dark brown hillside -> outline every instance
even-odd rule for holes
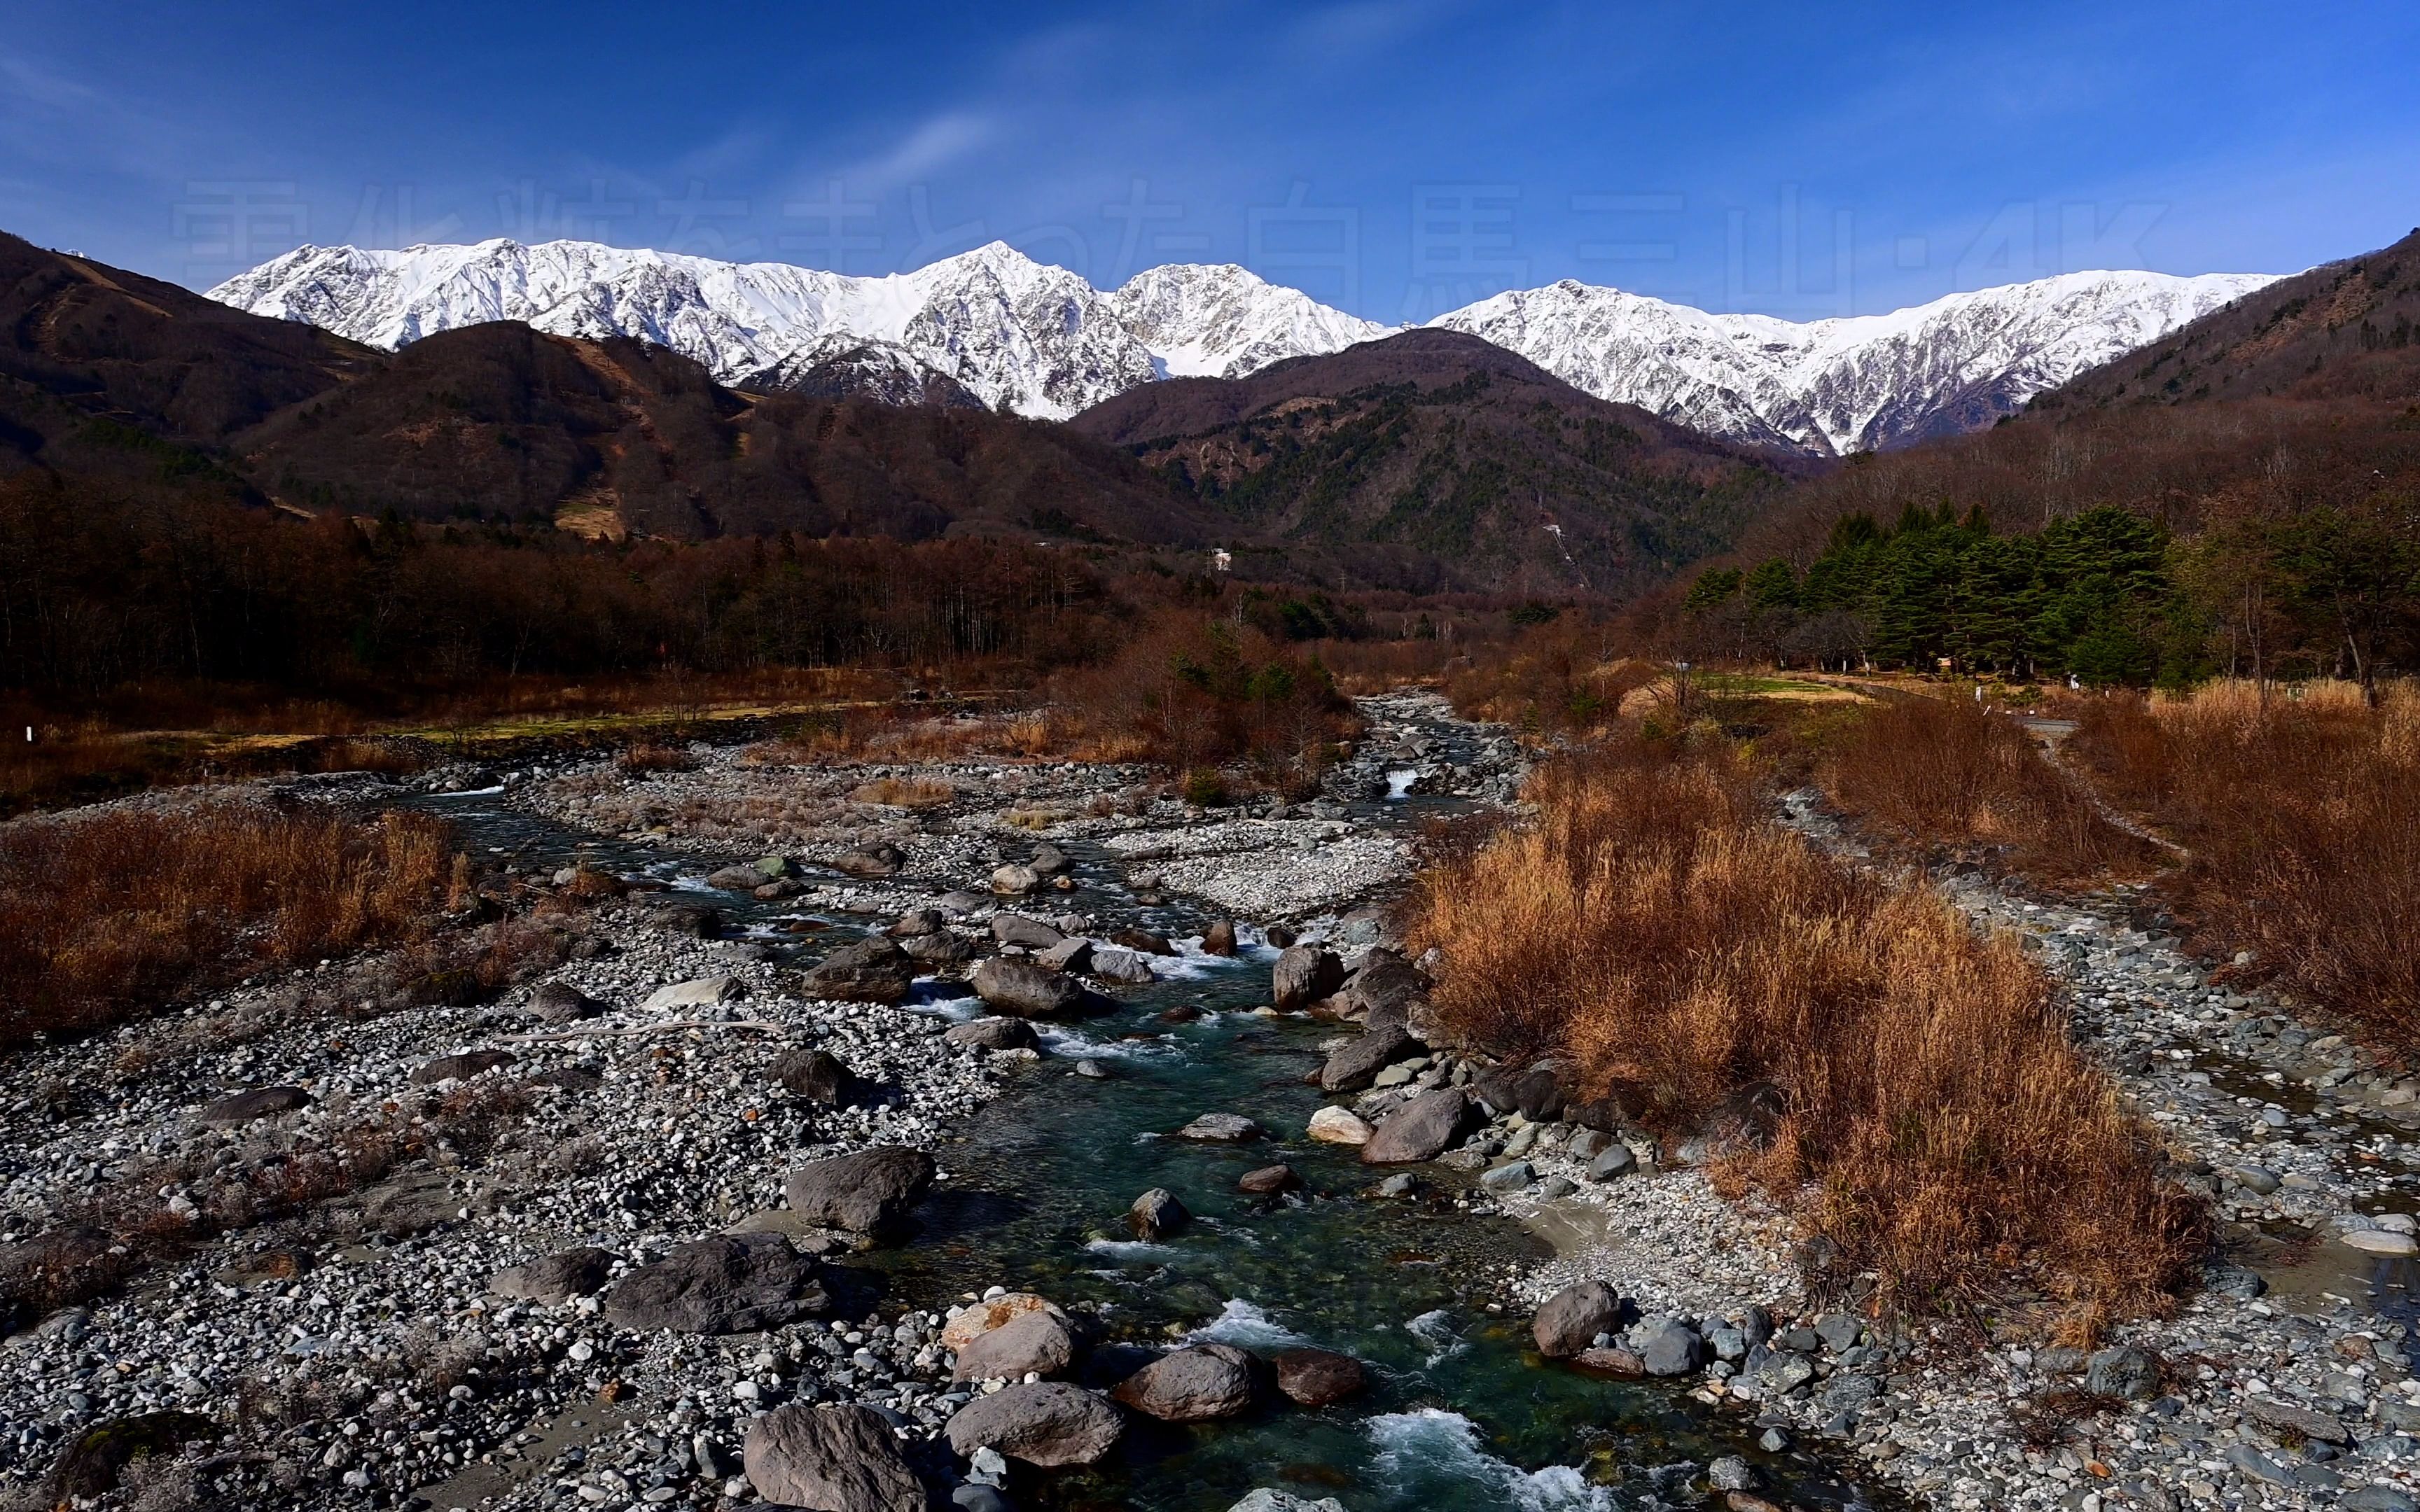
[[[2275,397],[2319,402],[2408,404],[2420,396],[2420,228],[2393,246],[2287,278],[2193,323],[2152,347],[2105,364],[2035,400],[2031,409],[2038,415],[2068,415],[2093,409]]]
[[[1981,507],[2000,530],[2037,530],[2053,519],[2107,504],[2155,517],[2183,533],[2243,521],[2286,519],[2319,514],[2371,521],[2391,533],[2410,530],[2411,501],[2420,498],[2420,232],[2394,246],[2284,280],[2188,326],[2155,346],[2081,376],[1987,431],[1855,459],[1834,474],[1807,484],[1742,541],[1741,557],[1810,560],[1840,516],[1860,512],[1886,523],[1909,508]]]
[[[10,235],[0,236],[0,402],[12,424],[0,433],[0,449],[26,458],[91,418],[101,418],[176,441],[211,443],[285,406],[309,398],[387,361],[383,355],[309,326],[261,318],[217,303],[180,287],[35,246]]]
[[[1782,488],[1785,468],[1804,473],[1807,464],[1765,457],[1585,394],[1523,358],[1466,333],[1421,330],[1325,356],[1290,360],[1241,379],[1179,379],[1148,385],[1109,400],[1069,422],[1072,429],[1122,445],[1225,517],[1236,538],[1292,552],[1353,559],[1361,568],[1423,590],[1483,585],[1521,592],[1633,594],[1681,565],[1728,546]]]
[[[245,470],[284,502],[358,515],[551,520],[585,533],[695,539],[731,533],[880,534],[911,541],[975,532],[1188,544],[1212,532],[1163,483],[1120,452],[1053,427],[983,411],[888,406],[871,400],[740,395],[716,385],[700,365],[667,349],[634,341],[584,342],[503,321],[432,335],[405,348],[381,371],[338,393],[297,406],[237,439]]]

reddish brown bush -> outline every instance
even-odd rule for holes
[[[1411,931],[1415,948],[1438,947],[1446,964],[1435,1005],[1452,1026],[1500,1052],[1568,1056],[1591,1092],[1620,1090],[1652,1129],[1688,1134],[1726,1098],[1763,1085],[1777,1089],[1784,1110],[1769,1145],[1735,1153],[1721,1173],[1794,1209],[1807,1230],[1837,1244],[1843,1273],[1873,1273],[1882,1307],[1954,1313],[2026,1285],[2063,1301],[2078,1333],[2114,1315],[2159,1308],[2199,1255],[2207,1233],[2202,1207],[2161,1177],[2162,1158],[2149,1130],[2119,1109],[2112,1084],[2071,1047],[2045,980],[2012,943],[1979,940],[1952,908],[1928,890],[1847,869],[1767,819],[1743,761],[1733,754],[1629,739],[1546,767],[1531,787],[1537,819],[1425,875]]]
[[[1980,849],[1996,865],[2051,883],[2080,883],[2148,876],[2162,859],[2157,847],[2119,828],[2099,814],[2084,786],[2052,764],[2024,728],[2010,717],[1959,700],[1900,695],[1863,708],[1828,741],[1817,764],[1817,778],[1832,803],[1905,846]]]
[[[325,811],[283,812],[228,801],[172,813],[132,811],[17,822],[0,832],[0,1043],[13,1043],[37,1031],[83,1031],[138,1015],[265,968],[307,963],[358,949],[409,939],[426,931],[447,897],[453,856],[444,825],[425,817],[396,813],[365,822]]]
[[[2221,684],[2189,700],[2106,700],[2086,710],[2069,748],[2116,801],[2149,817],[2187,850],[2177,891],[2217,945],[2251,949],[2261,967],[2322,1006],[2352,1015],[2397,1048],[2420,1046],[2420,691],[2392,687],[2374,710],[2350,687],[2320,687],[2298,699],[2273,687],[2266,698],[2249,684]]]

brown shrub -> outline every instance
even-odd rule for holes
[[[1073,756],[1066,733],[1040,715],[1023,711],[983,715],[933,713],[927,705],[858,705],[796,720],[782,737],[754,744],[742,752],[741,761],[755,765],[812,766],[848,761],[916,763],[947,761],[978,755],[1012,757]]]
[[[2085,711],[2069,748],[2113,797],[2162,825],[2189,853],[2177,889],[2215,941],[2254,951],[2260,967],[2321,1004],[2346,1011],[2400,1049],[2420,1044],[2420,689],[2393,687],[2373,710],[2357,694],[2321,688],[2299,699],[2274,688],[2266,699],[2250,684],[2221,684],[2186,700],[2106,699]]]
[[[367,822],[329,812],[282,812],[229,802],[170,814],[132,811],[18,823],[0,831],[0,1045],[40,1032],[101,1027],[256,972],[413,937],[426,930],[447,896],[453,853],[444,825],[423,816],[391,813]]]
[[[854,801],[872,805],[915,809],[931,808],[948,803],[956,796],[956,790],[947,782],[927,779],[884,777],[859,786],[849,794]]]
[[[2048,761],[2024,728],[2009,717],[1960,700],[1905,696],[1869,705],[1838,726],[1816,763],[1816,779],[1835,805],[1904,845],[1982,849],[1996,865],[2052,883],[2070,884],[2149,875],[2159,862],[2158,848],[2113,825],[2097,811],[2087,791]]]
[[[567,959],[576,918],[551,914],[504,918],[473,929],[438,934],[415,943],[395,964],[409,995],[422,1001],[468,1006],[489,1000],[512,984],[528,981]]]
[[[1447,964],[1435,1004],[1456,1028],[1509,1055],[1567,1055],[1592,1093],[1621,1089],[1659,1133],[1690,1134],[1729,1096],[1769,1083],[1784,1108],[1769,1145],[1734,1152],[1722,1173],[1793,1208],[1807,1229],[1836,1245],[1843,1273],[1874,1273],[1879,1308],[1937,1313],[1963,1310],[2022,1279],[2060,1300],[2086,1329],[2109,1316],[2158,1307],[2204,1245],[2203,1209],[2165,1180],[2149,1131],[2119,1109],[2112,1085],[2070,1046],[2046,980],[2010,942],[1978,940],[1957,912],[1927,890],[1847,869],[1765,818],[1740,757],[1632,739],[1544,768],[1531,786],[1538,817],[1424,875],[1411,929],[1413,948],[1439,947]]]
[[[406,776],[423,769],[428,764],[426,749],[407,741],[362,738],[344,738],[314,743],[310,755],[318,769],[324,772],[371,772],[393,776]]]
[[[1315,781],[1336,741],[1357,731],[1357,722],[1324,666],[1254,628],[1172,613],[1142,626],[1108,665],[1059,674],[1049,685],[1052,706],[1071,754],[1089,761],[1150,761],[1178,772],[1244,763],[1257,782],[1281,791]]]
[[[620,753],[617,762],[623,771],[635,775],[646,773],[690,771],[697,765],[695,759],[682,747],[646,741],[630,747]]]

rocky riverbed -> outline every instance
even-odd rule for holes
[[[1521,1305],[1576,1304],[1581,1287],[1607,1287],[1631,1304],[1592,1339],[1638,1370],[1651,1342],[1665,1347],[1665,1368],[1708,1399],[1737,1402],[1780,1442],[1816,1436],[1851,1447],[1879,1481],[1947,1507],[2341,1507],[2410,1512],[2420,1487],[2420,1382],[2412,1370],[2415,1184],[2420,1186],[2420,1086],[2269,994],[2229,985],[2227,965],[2192,958],[2137,890],[2088,901],[2045,901],[1962,864],[1931,880],[1981,931],[2012,931],[2061,985],[2079,1042],[2105,1065],[2127,1099],[2172,1142],[2191,1184],[2213,1198],[2224,1236],[2201,1288],[2171,1319],[2121,1324],[2094,1353],[2048,1346],[2017,1326],[1974,1351],[1950,1339],[1872,1338],[1854,1317],[1809,1315],[1786,1225],[1716,1198],[1685,1149],[1642,1140],[1614,1156],[1621,1180],[1593,1184],[1570,1152],[1521,1151],[1534,1175],[1573,1188],[1557,1200],[1529,1184],[1507,1201],[1565,1253],[1516,1280]],[[1861,865],[1876,863],[1809,791],[1789,795],[1784,817],[1816,842]],[[1482,1151],[1506,1137],[1503,1126],[1476,1137]],[[1501,1169],[1512,1148],[1487,1155]]]
[[[1373,909],[1409,866],[1404,835],[1369,820],[1371,800],[1418,788],[1500,798],[1518,779],[1510,741],[1461,732],[1456,764],[1433,746],[1439,710],[1419,700],[1373,702],[1376,738],[1311,803],[1205,812],[1169,800],[1137,769],[1006,763],[821,771],[699,748],[691,770],[630,777],[600,764],[437,774],[425,806],[460,818],[489,861],[480,905],[428,951],[369,956],[256,980],[92,1039],[19,1053],[0,1121],[0,1261],[11,1314],[0,1352],[0,1473],[26,1506],[82,1497],[137,1506],[721,1506],[793,1495],[812,1504],[876,1505],[906,1485],[953,1487],[970,1508],[997,1504],[1010,1458],[1051,1465],[1101,1424],[1195,1414],[1173,1386],[1074,1408],[1073,1427],[1039,1407],[978,1430],[953,1424],[1056,1369],[1047,1349],[987,1381],[959,1369],[995,1276],[968,1273],[909,1299],[884,1270],[920,1198],[962,1187],[953,1162],[984,1107],[1048,1063],[1098,1078],[1123,1051],[975,1003],[976,964],[1036,975],[1087,1011],[1116,1011],[1117,995],[1216,970],[1260,987],[1289,925],[1357,954],[1381,933]],[[394,803],[396,784],[343,776],[137,801]],[[1078,1346],[1107,1346],[1119,1331],[1078,1305]],[[502,957],[504,987],[480,991],[469,966]],[[1247,1401],[1276,1400],[1251,1359]],[[1298,1363],[1307,1380],[1358,1367]]]
[[[368,957],[261,980],[89,1041],[19,1053],[0,1121],[0,1260],[15,1306],[0,1358],[0,1473],[28,1507],[80,1494],[162,1512],[186,1507],[908,1507],[939,1494],[973,1512],[1057,1498],[1214,1510],[1251,1485],[1255,1512],[1410,1507],[1857,1504],[1865,1484],[1941,1506],[2411,1506],[2420,1395],[2406,1367],[2415,1087],[2179,950],[2132,898],[2045,903],[1970,872],[1939,883],[1982,927],[2018,930],[2070,988],[2078,1032],[2184,1150],[2232,1227],[2209,1288],[2170,1320],[2128,1326],[2091,1357],[2011,1335],[1974,1351],[1809,1307],[1785,1220],[1717,1198],[1686,1143],[1661,1147],[1543,1072],[1452,1047],[1425,1017],[1421,966],[1391,950],[1381,907],[1414,864],[1398,795],[1503,803],[1521,775],[1513,744],[1416,697],[1368,702],[1371,736],[1311,802],[1191,810],[1138,767],[985,761],[839,766],[697,747],[687,769],[628,773],[602,761],[437,774],[424,798],[361,777],[291,783],[256,797],[422,805],[459,818],[488,858],[491,921],[459,928],[517,962],[503,991],[427,1002],[427,958]],[[1817,842],[1854,854],[1854,842],[1802,795],[1788,813]],[[2026,1432],[2021,1406],[2063,1400],[2064,1433]]]

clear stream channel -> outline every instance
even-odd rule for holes
[[[1081,1381],[1105,1388],[1180,1336],[1221,1340],[1261,1351],[1309,1344],[1351,1353],[1372,1367],[1369,1392],[1318,1412],[1276,1402],[1239,1419],[1183,1428],[1135,1420],[1114,1458],[1089,1470],[1024,1475],[1012,1488],[1021,1505],[1221,1512],[1256,1486],[1342,1501],[1349,1512],[1441,1512],[1512,1506],[1537,1512],[1692,1504],[1707,1461],[1735,1453],[1760,1467],[1769,1498],[1807,1507],[1865,1506],[1870,1496],[1810,1456],[1759,1452],[1749,1418],[1714,1412],[1669,1385],[1611,1380],[1544,1361],[1528,1349],[1527,1315],[1492,1315],[1472,1299],[1478,1273],[1545,1252],[1512,1218],[1455,1209],[1451,1199],[1467,1179],[1440,1167],[1419,1167],[1426,1200],[1384,1200],[1365,1196],[1380,1173],[1298,1133],[1326,1098],[1305,1080],[1336,1026],[1249,1012],[1267,1000],[1272,949],[1262,944],[1231,962],[1189,952],[1168,980],[1116,992],[1117,1010],[1045,1034],[1049,1053],[935,1152],[948,1176],[919,1211],[923,1230],[908,1244],[850,1259],[892,1309],[954,1306],[963,1292],[996,1285],[1097,1305],[1113,1342],[1096,1345]],[[458,824],[468,843],[502,853],[525,869],[588,863],[696,887],[706,860],[556,825],[481,792],[412,801]],[[1103,930],[1132,921],[1174,939],[1198,938],[1206,917],[1184,902],[1142,905],[1106,850],[1065,841],[1079,887],[1048,905],[1091,914]],[[873,918],[714,893],[730,929],[799,949],[801,964],[878,924]],[[1195,1222],[1161,1243],[1138,1242],[1121,1221],[1137,1195],[1161,1185],[1180,1196]],[[1270,1139],[1233,1148],[1165,1138],[1200,1113],[1242,1112],[1271,1131]],[[1354,817],[1399,826],[1470,805],[1418,795],[1353,805]],[[1240,1174],[1281,1160],[1300,1173],[1306,1191],[1274,1199],[1237,1193]],[[911,1007],[956,1019],[980,1008],[957,984],[925,982]],[[1106,1080],[1074,1074],[1087,1057],[1109,1070]],[[829,924],[799,945],[798,920]]]

